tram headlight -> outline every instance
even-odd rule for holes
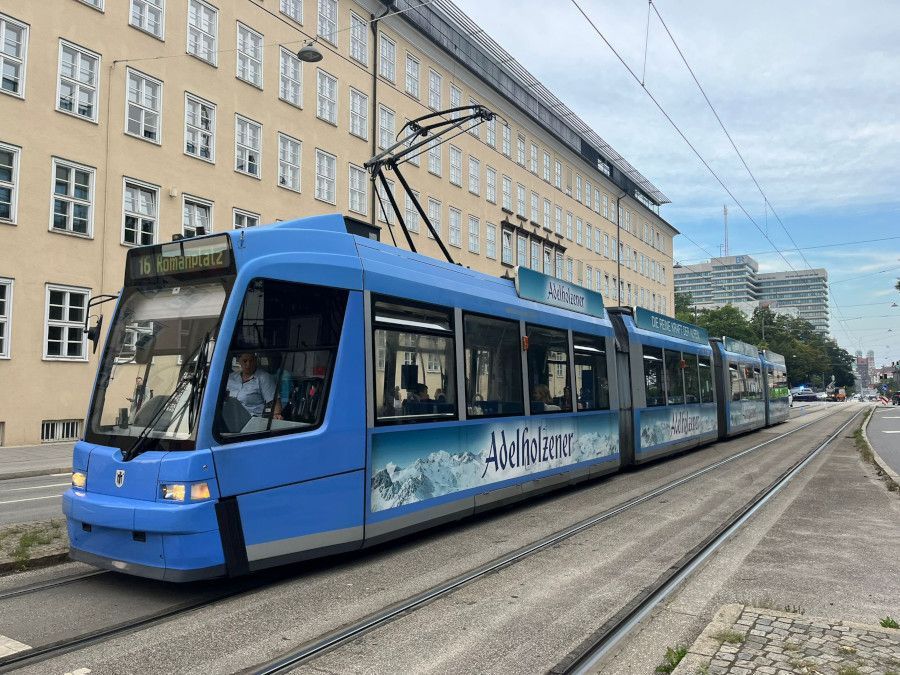
[[[190,495],[191,501],[200,501],[210,499],[210,492],[208,484],[204,481],[199,483],[195,483],[191,485]]]
[[[77,471],[72,472],[71,481],[73,486],[80,489],[84,489],[86,484],[87,477],[85,472]]]
[[[207,482],[199,482],[190,484],[180,483],[160,484],[161,498],[166,501],[180,502],[191,501],[201,501],[210,499],[210,490]]]
[[[185,502],[186,488],[186,484],[161,484],[161,495],[164,500],[181,502]]]

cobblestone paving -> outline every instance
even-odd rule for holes
[[[835,675],[900,675],[900,631],[844,622],[832,622],[826,619],[809,618],[799,615],[749,607],[745,607],[731,631],[723,631],[714,637],[724,640],[708,665],[708,675],[764,675],[811,674],[815,673]]]

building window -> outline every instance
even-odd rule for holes
[[[552,252],[550,248],[543,248],[543,265],[542,272],[547,275],[553,275],[552,260]]]
[[[468,246],[468,251],[476,254],[480,253],[480,222],[478,218],[470,215],[469,218]]]
[[[513,265],[512,244],[512,232],[504,229],[505,230],[501,230],[501,262],[507,265]]]
[[[216,106],[211,103],[190,94],[186,94],[185,101],[185,144],[184,153],[207,161],[214,162],[215,146],[215,122]]]
[[[495,148],[496,146],[496,118],[492,118],[486,121],[486,139],[487,143],[490,147]]]
[[[545,199],[543,203],[543,220],[542,224],[544,228],[549,231],[552,229],[551,215],[552,209],[552,205],[549,199]]]
[[[127,245],[147,245],[155,243],[157,226],[159,189],[154,186],[126,179],[124,183],[123,210],[123,229],[122,242]]]
[[[555,276],[561,279],[563,276],[563,267],[564,261],[562,252],[556,252],[555,257]]]
[[[518,216],[526,217],[526,190],[525,186],[521,184],[517,184],[517,208],[516,212]]]
[[[301,153],[302,145],[300,141],[284,134],[278,133],[279,145],[279,164],[278,181],[280,186],[297,192],[301,192]]]
[[[585,286],[590,289],[593,289],[594,278],[593,277],[593,268],[589,265],[587,265],[585,273]]]
[[[583,241],[583,222],[581,218],[576,218],[576,238],[575,240],[577,245],[582,245]]]
[[[159,144],[161,135],[161,125],[162,83],[150,77],[129,68],[127,72],[127,111],[125,132],[130,135]]]
[[[530,196],[530,220],[535,223],[539,223],[540,213],[540,199],[538,193],[532,192]]]
[[[486,222],[485,241],[486,257],[490,259],[496,259],[496,226]]]
[[[517,235],[516,240],[517,247],[516,262],[517,265],[523,267],[528,267],[528,242],[527,237],[521,235]]]
[[[129,24],[160,39],[164,39],[164,15],[165,11],[164,0],[131,0]]]
[[[429,143],[428,156],[428,168],[429,172],[437,176],[442,176],[442,158],[441,145],[439,139],[434,139]]]
[[[582,202],[582,197],[583,183],[581,175],[576,175],[576,182],[575,197],[577,202]]]
[[[0,222],[15,223],[16,219],[19,173],[19,162],[20,148],[0,143]]]
[[[351,58],[364,65],[368,66],[368,23],[351,10],[350,33],[350,54]]]
[[[442,103],[442,76],[433,70],[429,70],[429,93],[428,106],[434,110],[440,110]]]
[[[0,278],[0,358],[10,358],[11,325],[12,307],[13,279],[8,279]]]
[[[419,197],[419,192],[414,192],[412,197],[408,193],[405,197],[405,207],[404,220],[408,230],[417,233],[419,232],[419,215],[414,203],[413,196],[414,196],[417,201]]]
[[[258,226],[260,221],[260,215],[255,213],[235,208],[233,210],[233,229],[241,229]]]
[[[336,157],[317,148],[316,153],[316,183],[315,198],[331,204],[335,204],[336,186]]]
[[[451,207],[449,210],[449,242],[452,246],[461,247],[461,212],[457,209]]]
[[[336,46],[337,42],[338,0],[318,0],[317,34],[327,41]]]
[[[489,166],[486,169],[486,197],[487,201],[493,204],[496,204],[496,170]]]
[[[449,146],[450,166],[450,174],[449,179],[451,184],[461,186],[462,184],[462,150],[452,145]]]
[[[102,12],[104,11],[104,0],[79,0],[84,4],[88,5]]]
[[[287,49],[280,47],[280,67],[279,98],[291,104],[302,108],[302,69],[301,62],[294,53]]]
[[[395,123],[396,117],[394,111],[382,105],[379,105],[379,148],[383,150],[389,148],[395,143]]]
[[[469,156],[469,191],[475,195],[480,195],[480,161],[476,158]]]
[[[43,358],[48,359],[65,359],[87,361],[87,356],[83,326],[89,293],[89,289],[53,285],[47,284],[46,291],[45,338]]]
[[[94,183],[94,169],[54,159],[53,161],[54,185],[52,198],[53,208],[51,223],[51,230],[61,232],[92,236],[92,218]]]
[[[543,154],[543,168],[542,166],[543,175],[542,173],[543,180],[549,183],[551,179],[551,157],[548,152],[544,151]]]
[[[405,84],[407,93],[418,99],[420,94],[420,63],[415,57],[408,53],[406,54],[406,73]]]
[[[508,158],[511,156],[511,130],[508,125],[504,124],[502,128],[502,154]]]
[[[502,181],[502,208],[512,213],[512,183],[511,178],[507,176],[503,176]]]
[[[438,234],[440,237],[442,225],[441,202],[433,198],[429,198],[428,203],[428,216],[433,228]],[[428,236],[433,239],[434,237],[429,230]]]
[[[393,206],[388,196],[388,193],[385,189],[384,184],[379,181],[377,185],[377,193],[379,197],[378,219],[391,225],[395,220]],[[395,194],[394,187],[394,183],[388,179],[387,185],[391,195]]]
[[[368,135],[368,123],[367,119],[368,111],[368,96],[351,87],[350,92],[350,133],[365,140]]]
[[[239,115],[236,115],[235,142],[235,171],[258,178],[260,177],[261,144],[261,125]]]
[[[41,424],[41,443],[55,443],[65,441],[74,441],[81,437],[81,430],[82,420],[74,419],[66,420],[43,420]]]
[[[392,40],[382,33],[379,33],[379,75],[392,82],[396,81],[396,43]]]
[[[556,159],[555,164],[555,171],[554,184],[557,189],[562,189],[562,165],[560,161]]]
[[[337,78],[320,69],[317,72],[317,117],[329,123],[337,125]]]
[[[568,240],[573,240],[573,223],[574,217],[571,212],[567,212],[566,215],[566,235],[565,235]]]
[[[530,147],[530,171],[536,175],[537,175],[538,171],[538,147],[532,143]]]
[[[592,227],[589,223],[585,223],[584,227],[585,247],[590,251],[593,247],[593,231]]]
[[[280,12],[291,18],[298,23],[303,24],[303,7],[302,0],[280,0]]]
[[[468,129],[469,133],[476,138],[480,138],[479,131],[479,120],[473,121]],[[474,108],[480,104],[474,99],[470,98],[469,105]]]
[[[193,237],[198,235],[198,229],[202,227],[203,233],[210,233],[212,230],[212,202],[191,196],[185,195],[183,199],[183,228],[182,233],[184,237]]]
[[[574,266],[572,258],[566,258],[566,280],[571,283],[574,281]]]
[[[563,230],[562,229],[562,207],[558,206],[555,206],[554,221],[554,230],[557,235],[562,235]]]
[[[541,246],[539,242],[532,239],[531,244],[530,268],[536,271],[541,271]]]
[[[60,47],[57,110],[97,122],[97,101],[99,82],[100,55],[61,40]]]
[[[584,191],[584,202],[583,202],[588,209],[592,209],[592,187],[589,181],[585,180]]]
[[[524,136],[518,136],[517,141],[517,162],[519,165],[524,167],[526,164],[526,144]]]
[[[19,97],[24,99],[28,38],[28,26],[0,13],[0,69],[0,91]]]
[[[462,104],[462,93],[460,89],[451,83],[450,90],[450,108],[459,108]],[[458,111],[452,113],[452,118],[456,119],[461,115]]]
[[[367,175],[365,170],[350,163],[349,168],[349,209],[354,212],[363,215],[367,215]]]
[[[217,36],[218,10],[202,0],[189,0],[188,17],[188,37],[187,52],[192,55],[213,65],[217,64]]]

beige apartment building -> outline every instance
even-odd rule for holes
[[[422,154],[404,172],[457,262],[499,276],[523,264],[601,291],[608,305],[640,305],[666,313],[673,311],[672,238],[678,232],[658,214],[667,198],[448,0],[402,0],[385,5],[364,0],[2,0],[0,12],[0,444],[14,445],[72,439],[79,436],[97,361],[81,331],[88,298],[120,290],[127,248],[196,234],[198,226],[212,232],[337,211],[376,227],[383,241],[392,242],[384,214],[380,212],[364,162],[393,140],[406,121],[436,110],[479,103],[497,113],[497,118]],[[442,256],[398,185],[397,199],[420,253]],[[300,62],[295,53],[311,39],[324,57],[318,63]],[[397,245],[408,246],[394,223]],[[109,322],[111,304],[101,309]]]

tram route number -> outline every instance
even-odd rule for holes
[[[196,251],[180,250],[173,251],[167,250],[168,244],[160,248],[130,257],[128,262],[130,277],[134,279],[144,279],[160,276],[194,273],[227,269],[231,264],[231,256],[228,248],[219,246],[206,246]]]

